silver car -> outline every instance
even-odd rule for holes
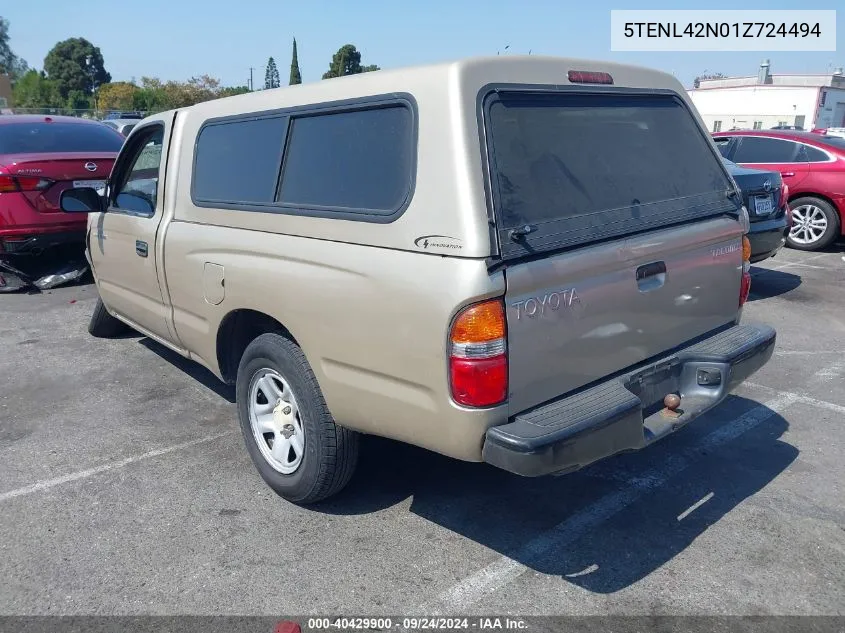
[[[125,137],[128,136],[131,131],[140,121],[136,119],[111,119],[102,121],[102,123],[116,130]]]

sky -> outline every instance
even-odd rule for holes
[[[45,0],[17,2],[1,0],[0,15],[9,20],[12,51],[40,70],[45,56],[56,42],[72,37],[84,37],[100,48],[113,81],[139,80],[143,76],[180,80],[205,74],[218,78],[225,85],[247,85],[252,66],[255,87],[262,87],[267,57],[274,56],[284,85],[289,73],[292,39],[296,37],[303,82],[318,81],[339,47],[350,42],[362,53],[362,64],[376,64],[385,69],[491,54],[537,54],[610,60],[643,65],[670,72],[688,87],[699,73],[720,72],[729,76],[756,75],[761,59],[770,58],[772,73],[826,73],[845,65],[845,9],[840,0],[817,0],[806,9],[840,9],[837,13],[837,52],[654,52],[626,53],[610,51],[610,9],[759,9],[762,20],[769,10],[799,8],[794,0],[738,0],[722,4],[692,3],[687,0],[640,2],[596,0],[425,0],[366,0],[334,2],[315,0],[144,0],[140,2]]]

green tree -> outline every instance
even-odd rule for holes
[[[9,75],[13,83],[28,71],[28,65],[24,60],[16,56],[10,47],[9,22],[0,15],[0,73]]]
[[[705,72],[694,79],[693,84],[694,88],[699,88],[701,80],[717,79],[726,78],[726,75],[718,72],[714,73],[709,73]]]
[[[292,59],[290,68],[289,85],[296,85],[302,83],[301,75],[298,61],[297,44],[294,37],[293,44]]]
[[[194,77],[184,82],[172,81],[162,82],[159,78],[142,77],[140,83],[132,94],[133,107],[138,110],[150,113],[185,107],[209,100],[241,94],[249,92],[246,86],[221,87],[218,79],[205,75],[199,77]]]
[[[166,96],[164,92],[162,82],[156,78],[142,77],[139,88],[133,95],[133,108],[140,111],[152,113],[163,111],[170,107],[166,102]]]
[[[265,76],[264,89],[271,89],[280,87],[280,76],[273,56],[269,57],[265,72]]]
[[[66,107],[73,110],[83,110],[91,108],[91,101],[86,93],[80,90],[72,90],[68,96]]]
[[[30,70],[19,78],[13,89],[13,102],[17,107],[26,108],[56,108],[64,104],[54,83],[36,70]]]
[[[334,54],[330,65],[328,71],[323,74],[322,78],[325,79],[360,73],[362,72],[361,61],[361,55],[354,45],[347,44],[343,46]]]
[[[115,82],[102,85],[97,94],[98,108],[105,111],[112,110],[130,110],[134,108],[134,101],[135,95],[139,89],[134,83],[126,82]]]
[[[220,98],[238,95],[243,94],[250,92],[249,88],[246,86],[236,86],[232,87],[224,87],[219,90],[216,97]]]
[[[67,100],[72,91],[79,91],[87,95],[91,95],[97,87],[111,80],[111,76],[105,69],[102,55],[100,49],[84,38],[70,38],[55,45],[46,56],[44,63],[44,69],[49,77],[56,85],[62,98]]]
[[[380,70],[380,66],[373,64],[371,65],[363,66],[361,70],[361,72],[369,72],[376,71]]]

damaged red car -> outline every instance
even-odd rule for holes
[[[9,278],[9,268],[24,270],[32,268],[33,260],[54,248],[62,247],[83,253],[87,218],[62,212],[59,206],[61,191],[80,186],[100,188],[108,179],[115,159],[125,139],[118,132],[99,122],[73,117],[25,115],[0,116],[0,260]]]

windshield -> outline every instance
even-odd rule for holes
[[[605,237],[610,224],[621,230],[643,230],[639,220],[658,220],[654,214],[668,215],[663,223],[675,221],[694,206],[693,197],[715,193],[721,195],[732,187],[706,139],[681,101],[671,95],[570,94],[566,93],[543,94],[513,93],[498,97],[489,108],[489,126],[494,154],[495,176],[499,190],[498,209],[504,229],[536,223],[565,220],[568,229],[596,226]],[[702,205],[700,216],[712,212],[712,206]]]
[[[81,123],[44,122],[0,124],[0,154],[46,153],[99,152],[118,152],[122,145],[123,139],[113,130],[105,126]]]

